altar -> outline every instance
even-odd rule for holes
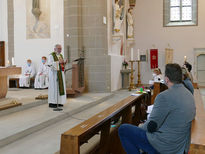
[[[7,85],[8,81],[8,76],[11,75],[21,74],[21,67],[0,67],[0,88],[1,86],[0,91],[0,98],[5,98],[8,90],[8,83]]]

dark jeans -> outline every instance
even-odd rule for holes
[[[127,154],[140,154],[140,150],[144,150],[143,151],[148,153],[149,154],[159,154],[152,146],[149,142],[146,135],[146,131],[136,126],[128,124],[124,124],[122,125],[121,125],[118,131],[121,142],[123,147]]]

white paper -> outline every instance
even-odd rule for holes
[[[151,113],[154,105],[150,105],[149,107],[148,105],[147,113]]]
[[[149,84],[152,85],[154,84],[154,81],[153,80],[149,80]]]
[[[131,96],[140,96],[142,94],[138,94],[132,93]]]

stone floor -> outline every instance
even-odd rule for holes
[[[48,94],[48,90],[47,89],[45,90],[41,90],[29,89],[13,88],[9,88],[7,94],[6,98],[2,99],[0,99],[0,105],[7,104],[14,100],[15,100],[20,103],[25,104],[31,103],[39,101],[40,100],[36,100],[35,97],[39,96],[41,93],[41,95],[45,95]]]
[[[204,105],[204,109],[205,107],[205,88],[200,88],[200,90],[202,98]]]

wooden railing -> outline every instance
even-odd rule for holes
[[[80,154],[80,146],[90,141],[88,140],[97,134],[101,135],[100,136],[99,141],[91,150],[90,148],[88,153],[99,154],[106,154],[110,153],[115,154],[125,154],[120,142],[118,135],[118,126],[122,123],[128,123],[132,124],[137,125],[144,120],[144,115],[147,105],[150,105],[150,94],[140,94],[140,96],[130,96],[111,107],[103,111],[71,129],[61,135],[61,139],[60,154]],[[120,123],[116,128],[111,128],[112,121],[116,121],[116,119],[120,121]]]

